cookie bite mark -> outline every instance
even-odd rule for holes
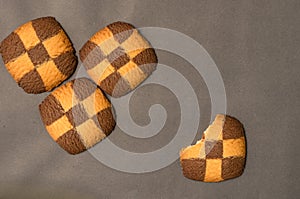
[[[235,118],[226,115],[218,114],[213,122],[205,131],[201,139],[195,145],[189,146],[181,150],[180,155],[180,161],[184,177],[205,182],[219,182],[240,176],[243,172],[245,163],[246,146],[243,127],[241,123]]]

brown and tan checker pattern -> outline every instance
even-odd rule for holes
[[[39,106],[39,108],[42,120],[45,125],[48,132],[53,139],[64,149],[71,154],[77,154],[91,147],[103,139],[111,133],[115,125],[115,122],[112,111],[112,107],[110,103],[99,88],[91,81],[85,78],[78,78],[80,79],[73,80],[61,86],[55,90],[48,96],[44,100]]]
[[[80,51],[80,58],[87,71],[90,76],[103,91],[114,97],[119,97],[124,95],[135,88],[153,72],[156,68],[157,62],[157,58],[154,50],[145,38],[130,24],[123,22],[116,22],[107,26],[103,29],[99,31],[88,40]]]
[[[242,124],[236,119],[232,117],[218,114],[215,119],[212,125],[209,126],[204,133],[202,139],[195,144],[184,149],[180,153],[180,160],[184,176],[190,179],[207,182],[218,182],[240,176],[243,172],[245,163],[246,147],[244,132]]]
[[[23,88],[25,92],[36,94],[51,90],[73,74],[72,73],[76,70],[77,60],[72,44],[59,23],[52,17],[43,17],[31,21],[19,27],[0,43],[0,52],[6,67],[8,71],[19,85],[19,86]]]

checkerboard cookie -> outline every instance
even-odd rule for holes
[[[1,42],[0,47],[0,51],[5,65],[8,71],[19,85],[19,86],[23,88],[25,92],[36,94],[51,90],[69,77],[75,71],[77,63],[77,58],[75,55],[75,51],[69,39],[59,23],[52,17],[43,17],[31,21],[19,27]]]
[[[156,68],[157,62],[157,58],[154,50],[146,39],[130,24],[123,22],[115,22],[105,27],[90,38],[84,45],[80,51],[80,58],[87,71],[90,76],[99,87],[108,94],[114,97],[119,97],[124,95],[135,88],[153,72]]]
[[[86,78],[80,78],[71,81],[61,86],[55,90],[48,96],[44,100],[39,106],[40,114],[43,122],[50,136],[64,149],[71,154],[77,154],[91,147],[102,140],[111,133],[115,125],[115,122],[112,111],[112,107],[110,103],[99,88],[91,81]]]
[[[184,176],[190,179],[207,182],[218,182],[240,176],[243,172],[245,163],[246,146],[243,125],[235,118],[225,115],[218,114],[212,124],[205,131],[201,140],[194,145],[188,147],[181,150],[180,155],[180,161]]]

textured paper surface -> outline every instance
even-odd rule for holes
[[[105,25],[117,20],[128,21],[137,27],[148,26],[156,26],[169,28],[185,33],[199,42],[210,54],[220,70],[226,88],[228,113],[238,118],[245,126],[248,148],[248,153],[245,172],[242,176],[236,179],[217,184],[207,184],[186,179],[182,174],[179,160],[168,167],[156,172],[144,174],[127,174],[113,170],[100,163],[87,152],[76,156],[71,156],[61,149],[48,135],[39,117],[38,106],[47,93],[35,96],[26,94],[16,84],[6,70],[1,60],[0,69],[0,176],[0,198],[167,198],[185,198],[189,199],[228,198],[234,199],[243,198],[296,198],[299,193],[299,148],[299,98],[300,94],[299,87],[300,60],[299,51],[300,32],[299,17],[300,2],[296,0],[286,1],[275,0],[271,1],[154,1],[78,1],[41,1],[33,0],[29,2],[12,0],[0,2],[0,40],[4,39],[8,34],[21,24],[37,17],[51,15],[56,17],[70,37],[78,53],[84,42]],[[169,91],[159,86],[147,86],[136,93],[130,105],[133,117],[138,124],[149,123],[148,108],[153,103],[162,103],[170,115],[162,132],[157,136],[147,140],[134,139],[124,134],[117,128],[110,139],[119,146],[137,152],[155,150],[167,144],[172,138],[178,127],[180,110],[178,103]],[[196,74],[188,63],[174,55],[163,52],[158,52],[159,61],[173,67],[187,77],[197,91],[201,112],[199,132],[205,131],[210,119],[210,101],[208,92],[201,76]],[[199,133],[195,141],[202,137]],[[154,93],[150,98],[147,92]]]

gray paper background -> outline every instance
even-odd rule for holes
[[[34,18],[51,15],[60,22],[72,40],[77,52],[91,35],[109,23],[119,20],[130,22],[138,27],[156,26],[177,30],[195,39],[207,50],[216,63],[224,80],[227,96],[227,113],[240,119],[245,127],[248,146],[247,164],[244,174],[239,178],[216,184],[205,183],[188,180],[182,176],[180,165],[178,160],[171,165],[159,171],[142,174],[130,174],[117,171],[103,165],[87,152],[74,156],[68,154],[52,141],[43,126],[39,116],[38,105],[48,93],[37,95],[28,95],[19,88],[6,70],[1,60],[0,71],[0,198],[145,198],[186,198],[190,199],[213,198],[299,198],[299,149],[297,144],[299,138],[300,84],[299,80],[300,70],[300,1],[295,0],[287,1],[274,0],[264,1],[164,1],[95,1],[21,1],[0,1],[0,40],[4,39],[8,34],[20,25]],[[130,105],[132,116],[138,124],[148,124],[147,110],[152,103],[160,103],[164,105],[169,115],[169,119],[161,133],[153,138],[142,140],[131,138],[116,128],[110,138],[116,145],[131,151],[142,152],[155,150],[167,144],[176,132],[180,109],[175,97],[166,88],[159,86],[145,86],[136,91]],[[202,133],[210,122],[210,101],[207,89],[203,80],[186,61],[170,53],[157,51],[159,61],[173,67],[184,75],[196,89],[201,111],[201,118],[198,135],[195,140],[200,139]]]

